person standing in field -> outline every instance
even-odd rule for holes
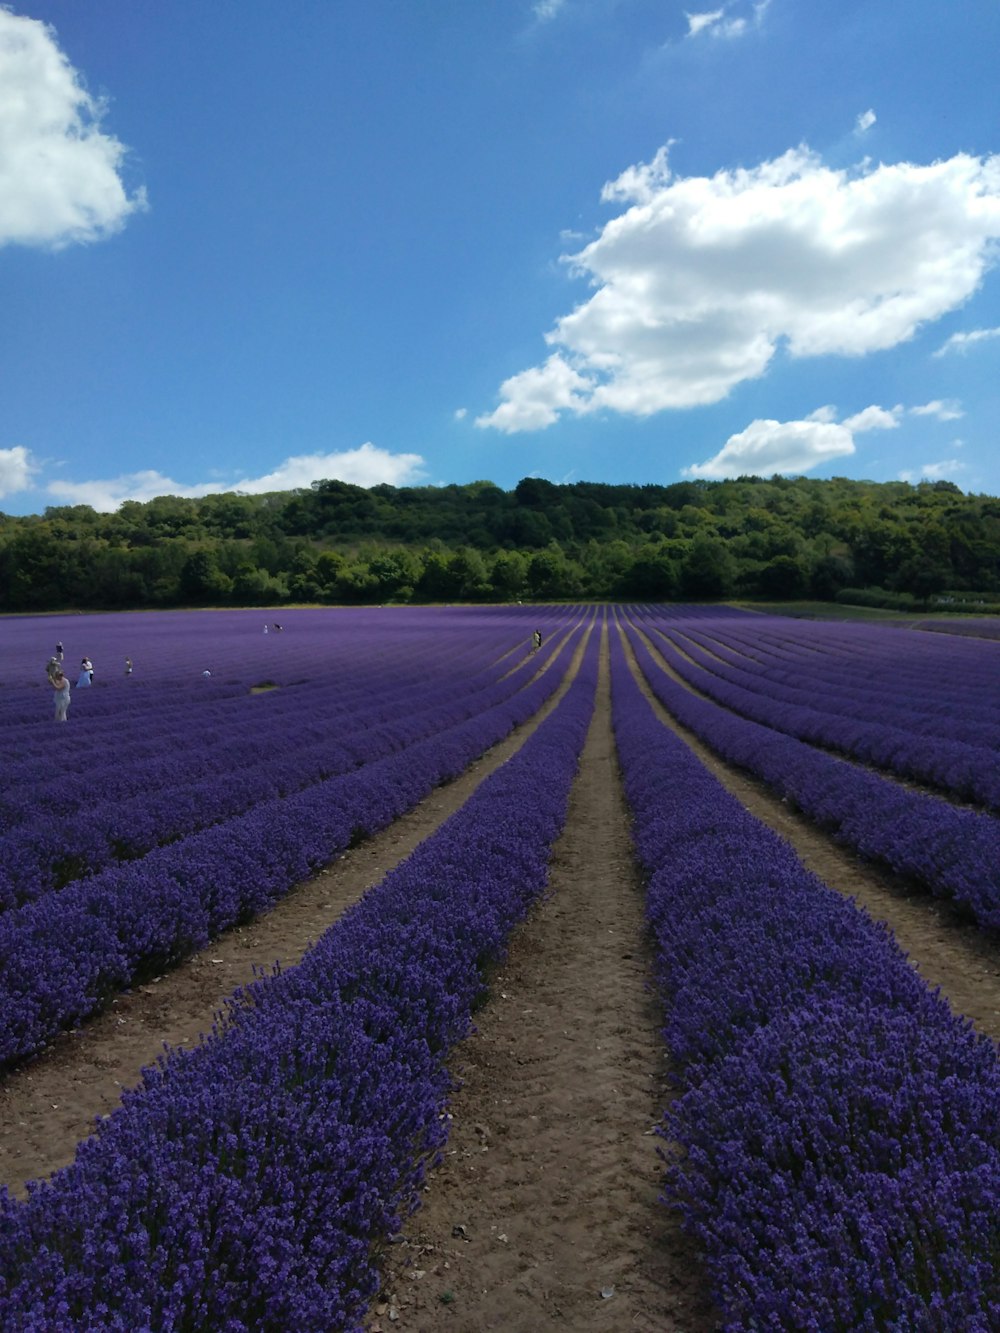
[[[541,632],[536,630],[532,636],[532,651],[535,652],[539,650],[542,644],[542,637]]]
[[[130,677],[133,672],[133,664],[130,657],[125,657],[125,675]]]
[[[60,663],[63,661],[64,655],[63,643],[60,640],[56,645],[56,660]]]
[[[81,664],[81,668],[77,684],[77,688],[90,686],[93,682],[93,678],[94,670],[93,665],[89,658],[83,657]]]
[[[49,678],[55,692],[55,710],[54,721],[59,722],[66,722],[68,709],[70,701],[70,681],[64,674],[61,668],[57,666],[56,670]]]

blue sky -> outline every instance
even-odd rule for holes
[[[283,490],[333,476],[364,485],[453,484],[488,478],[508,490],[522,477],[640,483],[752,473],[952,481],[966,491],[1000,494],[1000,81],[1000,8],[991,0],[893,6],[850,0],[831,7],[775,0],[684,7],[641,0],[239,0],[26,0],[0,7],[0,511],[18,515],[81,502],[102,510],[161,494]]]

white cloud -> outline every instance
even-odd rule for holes
[[[695,36],[718,23],[724,17],[724,9],[719,9],[714,11],[696,14],[684,12],[688,22],[688,36]]]
[[[32,483],[32,477],[37,470],[37,466],[32,460],[28,450],[22,446],[15,446],[8,449],[0,449],[0,497],[29,489]]]
[[[505,400],[492,414],[476,418],[476,426],[490,426],[507,433],[544,428],[554,423],[562,409],[578,410],[579,395],[591,388],[588,381],[578,374],[559,355],[553,355],[543,366],[525,371],[505,381],[500,388]]]
[[[933,355],[936,357],[940,357],[952,351],[963,353],[967,352],[972,345],[1000,336],[1000,327],[969,331],[952,334],[946,341]]]
[[[900,406],[888,411],[875,404],[839,423],[835,421],[833,407],[821,407],[802,420],[785,422],[769,419],[757,419],[741,432],[731,436],[719,452],[704,463],[692,465],[682,470],[685,476],[718,479],[747,475],[800,474],[838,458],[855,454],[854,435],[867,430],[894,428],[899,424]]]
[[[539,21],[544,22],[548,21],[554,18],[559,12],[563,8],[564,0],[536,0],[533,11],[535,16]]]
[[[898,474],[898,479],[911,483],[918,480],[940,480],[960,473],[965,470],[966,465],[958,459],[952,458],[924,465],[916,473],[911,470],[903,471]]]
[[[891,429],[899,426],[899,417],[902,411],[901,405],[889,410],[884,409],[875,404],[864,409],[860,412],[844,420],[843,426],[854,433],[875,429]]]
[[[913,415],[924,416],[932,416],[941,421],[955,420],[964,416],[964,412],[957,400],[948,399],[946,400],[934,400],[920,406],[915,406],[909,409]]]
[[[87,504],[102,512],[112,512],[125,500],[147,501],[157,496],[168,495],[196,498],[207,494],[236,491],[253,494],[309,487],[314,480],[340,480],[364,487],[385,483],[396,485],[415,484],[422,473],[424,459],[418,454],[392,454],[368,442],[355,449],[339,453],[303,455],[288,458],[273,471],[263,476],[227,482],[217,481],[189,486],[182,485],[154,470],[142,471],[110,479],[81,482],[60,481],[49,483],[44,490],[56,501],[69,504]]]
[[[856,133],[863,134],[869,130],[872,125],[876,123],[877,118],[875,113],[872,109],[868,109],[857,117],[856,126]]]
[[[692,14],[685,10],[685,16],[688,21],[687,37],[696,37],[705,32],[713,38],[731,39],[743,36],[753,27],[759,27],[770,4],[770,0],[759,0],[751,9],[751,17],[742,16],[728,17],[726,13],[734,7],[730,5],[711,11]]]
[[[776,473],[802,473],[835,458],[852,455],[855,451],[852,433],[845,425],[809,419],[787,422],[759,418],[752,422],[745,430],[730,437],[720,452],[706,462],[682,469],[685,476],[719,479],[744,475],[772,475]]]
[[[99,129],[104,107],[85,91],[77,74],[57,45],[53,29],[43,23],[0,8],[0,245],[14,243],[55,247],[95,240],[119,230],[130,214],[147,206],[142,190],[129,197],[119,173],[126,153],[123,144]]]
[[[564,260],[596,290],[556,324],[545,339],[555,350],[544,364],[511,377],[502,385],[497,409],[476,422],[509,432],[550,426],[564,411],[579,414],[605,409],[637,416],[720,401],[740,382],[763,375],[782,342],[793,358],[823,355],[860,356],[893,347],[969,298],[1000,254],[1000,156],[982,159],[963,154],[927,166],[862,164],[854,173],[828,168],[805,147],[752,168],[721,171],[710,177],[673,177],[664,147],[649,164],[634,165],[603,187],[602,199],[628,205],[587,246]]]

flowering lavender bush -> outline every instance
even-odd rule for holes
[[[288,796],[268,796],[245,813],[213,825],[125,865],[115,865],[0,916],[0,1065],[34,1054],[60,1030],[81,1020],[122,988],[151,970],[161,970],[204,944],[223,929],[268,909],[292,886],[358,838],[386,826],[438,784],[458,775],[471,761],[535,712],[557,687],[574,648],[572,639],[554,647],[553,667],[528,684],[516,675],[479,696],[480,711],[470,718],[464,700],[438,713],[440,727],[434,734]]]
[[[806,871],[779,837],[753,819],[655,718],[628,671],[618,642],[612,647],[614,725],[640,858],[648,871],[648,910],[666,1010],[665,1042],[679,1069],[679,1092],[665,1120],[665,1134],[682,1147],[667,1176],[668,1198],[703,1245],[715,1296],[729,1330],[990,1330],[1000,1322],[996,1216],[1000,1201],[1000,1069],[995,1048],[924,986],[886,930]]]
[[[564,822],[568,792],[594,703],[597,638],[594,634],[582,667],[564,700],[516,755],[487,780],[462,810],[326,933],[296,969],[256,983],[236,999],[208,1041],[189,1054],[173,1052],[145,1075],[144,1085],[80,1147],[75,1163],[32,1189],[26,1203],[0,1198],[0,1325],[27,1333],[75,1328],[181,1330],[210,1328],[232,1333],[315,1333],[355,1329],[377,1284],[378,1243],[414,1205],[427,1158],[446,1139],[447,1048],[470,1030],[471,1012],[484,987],[484,968],[502,953],[506,936],[544,886],[550,845]]]
[[[457,635],[445,654],[425,615],[418,626],[372,628],[354,614],[349,641],[331,650],[327,622],[288,623],[286,632],[270,635],[268,675],[285,681],[284,687],[252,698],[249,688],[220,700],[196,671],[181,687],[172,676],[156,676],[160,661],[144,666],[142,679],[121,677],[81,695],[87,750],[84,774],[61,781],[57,818],[53,819],[51,739],[37,723],[8,724],[3,735],[10,761],[0,782],[0,819],[4,825],[6,854],[0,872],[0,906],[17,905],[118,861],[132,859],[277,796],[287,795],[450,726],[516,692],[562,638],[554,636],[538,659],[510,653],[511,630],[502,651],[498,627],[482,616],[475,632]],[[218,634],[235,658],[240,640],[224,616]],[[173,619],[172,649],[194,651]],[[335,675],[335,688],[321,685],[328,675]],[[394,642],[406,652],[388,652]],[[187,707],[175,705],[179,693]],[[299,678],[284,675],[294,667]]]
[[[674,716],[729,761],[758,776],[846,845],[941,896],[951,897],[969,909],[981,925],[1000,928],[1000,823],[989,814],[960,809],[943,799],[902,787],[781,733],[739,717],[698,696],[665,675],[635,631],[628,631],[638,660],[653,692]]]
[[[1000,743],[1000,726],[990,726],[983,714],[984,698],[980,696],[978,717],[971,706],[964,715],[952,712],[946,720],[932,716],[924,726],[916,698],[899,689],[890,704],[873,691],[857,701],[835,681],[820,675],[812,662],[797,670],[794,685],[765,659],[751,666],[744,657],[739,665],[718,659],[724,645],[713,643],[711,654],[701,649],[696,641],[667,630],[660,650],[675,672],[715,701],[745,717],[814,744],[829,748],[903,778],[927,783],[953,795],[1000,811],[1000,775],[996,745]],[[676,651],[670,641],[682,644],[684,652]],[[901,692],[906,700],[904,708],[898,703]]]

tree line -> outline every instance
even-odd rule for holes
[[[855,593],[920,602],[967,593],[1000,602],[1000,499],[964,493],[950,482],[890,483],[773,477],[653,485],[564,484],[526,477],[508,492],[485,480],[465,485],[363,488],[335,480],[317,481],[308,489],[257,495],[229,493],[191,499],[166,495],[143,503],[129,500],[108,515],[85,505],[50,507],[40,516],[0,516],[0,610],[112,609],[209,605],[276,605],[288,602],[354,603],[609,599],[666,600],[848,598]]]

